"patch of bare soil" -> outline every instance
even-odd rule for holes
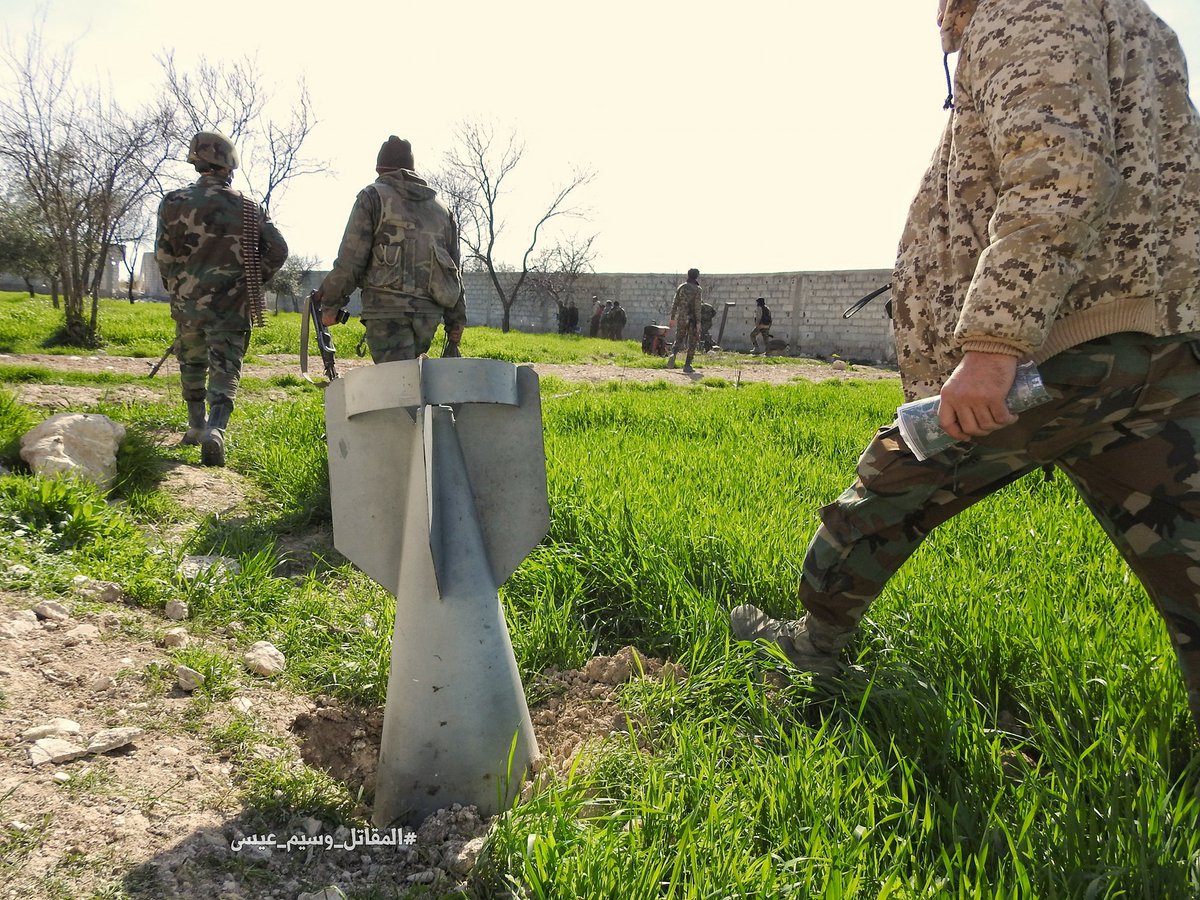
[[[351,833],[308,817],[265,824],[261,813],[243,806],[236,789],[236,763],[213,744],[212,730],[248,723],[261,735],[252,754],[283,767],[301,759],[369,798],[374,785],[383,712],[293,695],[271,680],[244,673],[232,698],[201,705],[179,687],[164,639],[175,623],[149,611],[118,605],[94,612],[95,603],[65,603],[67,617],[35,619],[29,608],[35,597],[11,592],[0,594],[0,682],[4,685],[0,724],[0,836],[9,859],[1,863],[1,898],[82,897],[119,887],[133,898],[298,898],[333,884],[348,892],[371,885],[429,885],[433,896],[445,896],[463,885],[482,848],[491,824],[470,807],[441,810],[422,824],[409,846],[344,848]],[[582,670],[546,673],[536,686],[545,699],[531,709],[542,757],[541,777],[565,776],[578,754],[628,727],[615,697],[620,686],[637,677],[685,677],[678,667],[642,657],[629,647],[612,657],[597,657]],[[77,758],[38,762],[39,730],[82,751],[102,732],[124,728],[128,743],[107,752],[85,752]],[[233,654],[238,642],[233,635],[191,633],[189,645]],[[334,849],[282,850],[289,836],[329,835]],[[269,827],[277,835],[274,847],[245,847]]]
[[[15,392],[19,401],[27,405],[44,409],[50,412],[77,410],[96,406],[101,403],[127,404],[162,402],[166,397],[166,385],[159,390],[132,385],[119,385],[100,387],[69,385],[25,384],[15,386]]]

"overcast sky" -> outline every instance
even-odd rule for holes
[[[412,141],[419,171],[437,167],[461,120],[491,121],[500,133],[514,128],[528,148],[500,210],[508,225],[500,256],[517,263],[534,221],[574,165],[595,170],[598,177],[578,197],[590,211],[587,220],[561,222],[568,231],[596,235],[597,272],[682,272],[693,265],[714,274],[890,267],[906,209],[947,115],[941,108],[946,91],[933,0],[744,0],[738,3],[612,0],[600,5],[524,0],[389,4],[352,0],[322,4],[255,2],[180,5],[144,0],[0,0],[6,37],[20,44],[42,7],[47,9],[46,39],[53,45],[75,40],[76,76],[104,80],[130,101],[145,99],[162,80],[156,57],[171,49],[182,68],[205,56],[212,62],[255,56],[265,85],[286,102],[301,77],[309,83],[319,123],[307,149],[331,162],[332,172],[300,179],[272,203],[273,214],[294,251],[331,264],[355,193],[374,178],[375,154],[390,132]],[[1151,6],[1178,32],[1194,69],[1200,66],[1200,1],[1152,0]]]

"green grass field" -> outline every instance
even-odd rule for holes
[[[591,752],[573,774],[504,815],[492,838],[491,863],[476,874],[477,895],[543,898],[1186,898],[1200,895],[1197,741],[1166,635],[1145,595],[1064,479],[1027,478],[962,515],[929,538],[874,606],[852,655],[861,669],[837,684],[818,683],[729,640],[728,609],[747,600],[779,614],[794,614],[800,564],[818,512],[850,482],[858,452],[901,399],[896,385],[847,381],[768,387],[570,386],[546,379],[542,394],[552,519],[549,535],[501,590],[519,663],[529,681],[549,666],[572,667],[626,645],[683,663],[690,675],[680,682],[633,682],[620,695],[634,729]],[[239,555],[243,573],[225,583],[196,583],[189,598],[198,625],[242,621],[247,641],[280,634],[294,688],[376,705],[385,685],[389,637],[358,627],[364,615],[389,623],[390,597],[350,566],[331,564],[298,581],[274,576],[278,542],[330,517],[320,392],[304,384],[286,385],[288,403],[266,397],[266,386],[249,382],[230,431],[230,464],[262,492],[253,524],[207,519],[190,538],[190,551]],[[0,559],[36,570],[20,587],[48,596],[67,592],[74,573],[121,580],[147,607],[164,603],[174,561],[155,552],[152,533],[182,515],[154,482],[156,461],[190,452],[155,442],[155,429],[182,425],[181,403],[101,408],[130,427],[115,506],[81,485],[44,482],[18,470],[0,479]],[[101,330],[113,352],[157,354],[170,332],[164,307],[104,308]],[[481,331],[467,354],[570,362],[578,359],[598,342],[548,335],[500,335]],[[17,295],[0,298],[0,353],[32,352],[54,327],[45,309],[31,315]],[[40,417],[3,387],[27,377],[0,366],[0,459],[13,465],[15,438]],[[295,315],[258,332],[251,352],[290,352]]]

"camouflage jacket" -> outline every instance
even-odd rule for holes
[[[177,319],[191,318],[203,313],[232,319],[246,316],[247,293],[243,265],[243,195],[216,175],[202,175],[193,185],[167,193],[159,206],[155,254],[165,288],[171,296],[172,316]],[[263,280],[268,281],[282,266],[289,255],[286,242],[265,211],[260,208],[259,248]]]
[[[1139,0],[949,0],[943,22],[943,49],[960,51],[954,81],[954,110],[910,211],[899,248],[893,286],[898,361],[909,398],[934,394],[967,350],[1004,353],[1041,361],[1072,346],[1111,333],[1130,331],[1162,336],[1200,331],[1200,121],[1189,99],[1185,63],[1175,35]]]
[[[679,285],[676,290],[670,315],[670,319],[675,321],[677,329],[684,327],[693,327],[699,323],[702,298],[702,290],[700,286],[691,282],[686,282]]]
[[[355,287],[362,289],[362,318],[388,318],[403,312],[441,313],[446,326],[466,322],[465,297],[459,270],[459,237],[454,218],[429,185],[412,171],[403,170],[383,175],[357,195],[333,267],[322,283],[322,309],[333,310],[344,306]]]

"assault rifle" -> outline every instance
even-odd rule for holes
[[[153,378],[157,373],[168,358],[175,353],[176,343],[172,342],[166,349],[163,354],[151,368],[148,374],[147,378]]]
[[[300,370],[306,380],[313,381],[308,374],[308,344],[310,325],[315,334],[317,345],[321,355],[326,378],[330,381],[338,378],[335,357],[335,348],[328,327],[321,322],[321,313],[319,303],[314,302],[315,290],[308,295],[305,301],[305,309],[301,321],[300,348]],[[343,324],[349,320],[348,310],[342,309],[338,311],[336,322]]]

